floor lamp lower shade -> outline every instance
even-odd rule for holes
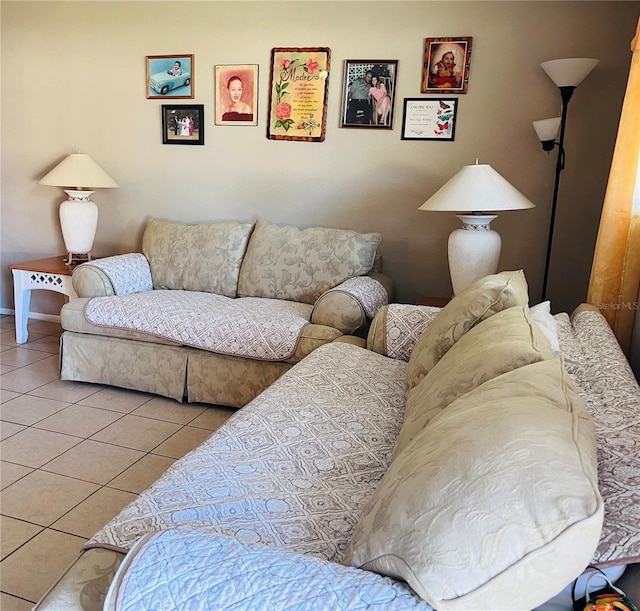
[[[456,215],[463,223],[463,228],[454,230],[449,236],[448,245],[448,257],[453,291],[456,295],[482,277],[493,274],[497,272],[501,249],[501,236],[489,227],[489,223],[497,217],[496,215]]]

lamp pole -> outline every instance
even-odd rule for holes
[[[542,290],[542,301],[546,300],[546,295],[552,249],[556,210],[559,188],[560,176],[565,164],[564,141],[567,113],[568,104],[575,89],[575,86],[563,86],[559,88],[562,100],[562,107],[559,142],[557,144],[559,148],[555,172],[555,179],[548,237],[547,249]]]

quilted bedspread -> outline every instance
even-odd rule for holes
[[[416,596],[408,586],[377,574],[274,548],[243,543],[233,538],[194,531],[167,530],[141,541],[121,569],[123,576],[116,576],[104,606],[105,611],[137,611],[154,610],[171,611],[225,609],[252,611],[277,609],[283,611],[431,611],[431,607]]]
[[[309,321],[312,309],[311,305],[284,300],[248,297],[235,299],[211,293],[177,290],[151,290],[133,294],[93,298],[86,304],[84,313],[87,320],[93,324],[141,332],[165,338],[181,344],[222,354],[258,360],[277,361],[289,359],[293,354],[302,329]]]
[[[89,541],[87,546],[109,546],[125,551],[147,533],[181,525],[234,537],[245,543],[260,543],[338,562],[342,560],[358,517],[388,466],[393,445],[400,428],[404,406],[404,380],[407,364],[345,343],[334,342],[316,349],[257,398],[237,412],[198,448],[173,464],[165,474],[138,497]]]

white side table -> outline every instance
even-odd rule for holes
[[[28,337],[27,327],[31,295],[31,291],[36,289],[49,290],[64,294],[71,299],[76,299],[77,295],[72,286],[71,275],[76,264],[66,265],[63,256],[47,258],[9,265],[13,275],[15,310],[16,342],[20,344],[25,343]]]

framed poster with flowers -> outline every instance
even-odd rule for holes
[[[276,48],[272,49],[267,135],[268,139],[319,142],[324,140],[325,134],[327,101],[330,63],[330,49],[324,47]]]

